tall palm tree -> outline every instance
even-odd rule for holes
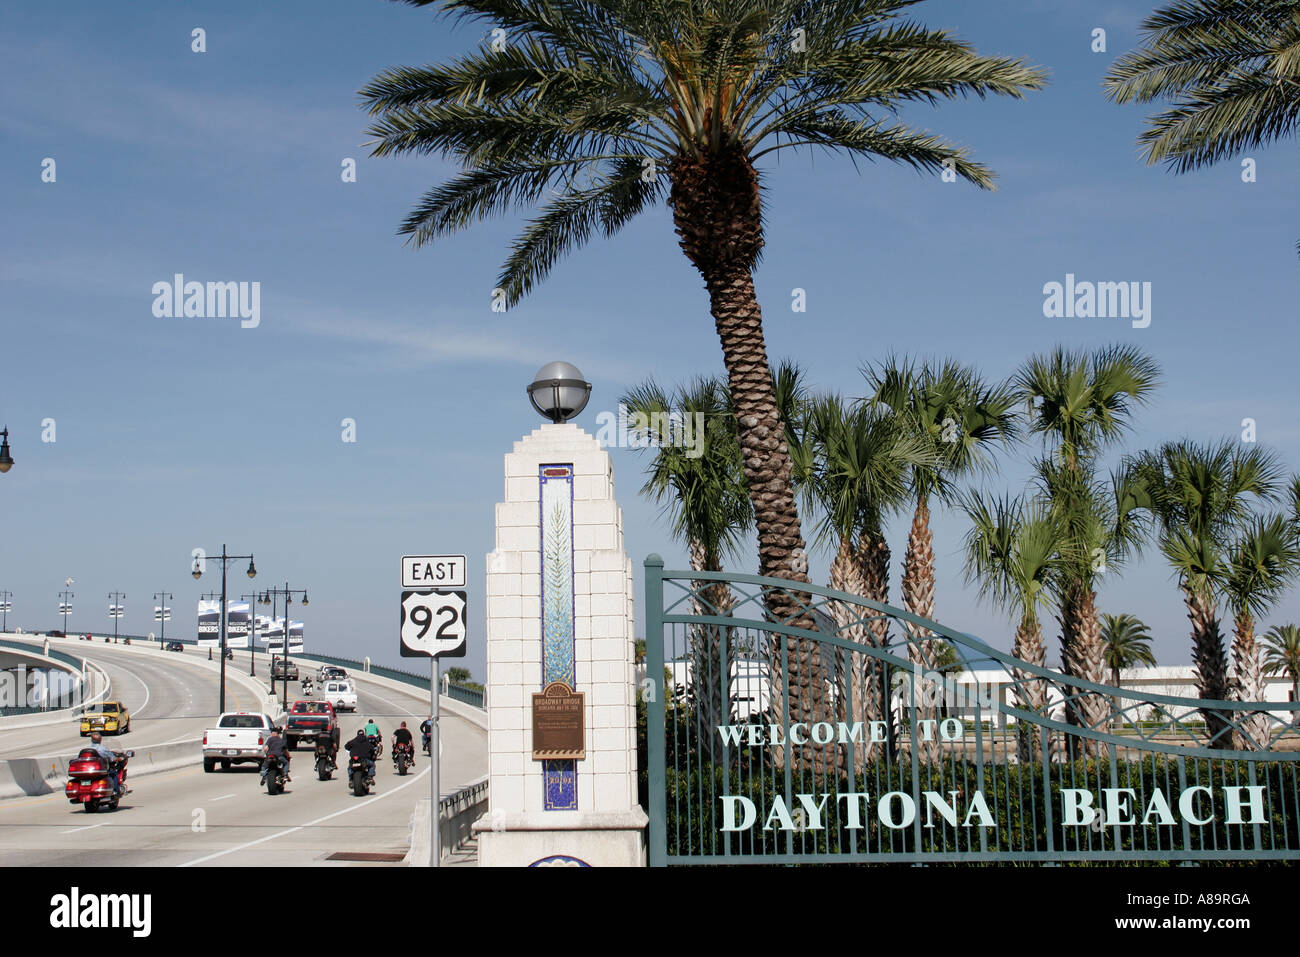
[[[823,514],[817,538],[835,548],[828,581],[832,589],[881,601],[867,591],[877,589],[874,579],[869,586],[866,560],[874,553],[862,543],[883,542],[886,517],[907,502],[909,469],[932,460],[926,444],[901,428],[894,417],[860,403],[848,406],[837,396],[827,396],[814,403],[808,413],[809,434],[816,449],[816,463],[809,487]],[[870,657],[861,656],[856,662],[843,663],[848,670],[847,694],[839,699],[851,701],[853,712],[846,720],[874,721],[882,714],[880,691],[883,685]],[[861,622],[864,617],[876,619],[860,606],[836,601],[828,608],[841,636],[864,644],[883,645],[886,637],[879,628],[885,621]],[[862,761],[870,757],[869,743],[861,751]]]
[[[900,18],[914,0],[561,0],[441,0],[440,9],[509,30],[506,41],[445,64],[386,70],[360,91],[374,121],[372,155],[438,154],[462,166],[462,173],[427,193],[399,229],[419,245],[515,207],[542,207],[512,247],[498,282],[508,305],[527,293],[561,257],[600,232],[611,236],[643,210],[666,199],[683,252],[703,278],[727,370],[748,486],[755,514],[761,574],[808,583],[805,545],[790,479],[791,465],[773,390],[753,274],[764,245],[760,161],[781,149],[823,148],[873,160],[883,157],[927,172],[949,171],[982,188],[992,187],[992,173],[956,145],[899,123],[896,112],[908,103],[994,94],[1019,98],[1045,85],[1044,73],[1020,60],[980,55],[948,34]],[[796,641],[789,681],[792,708],[798,720],[816,719],[825,687],[814,646]],[[769,590],[766,605],[772,618],[812,627],[797,591]],[[418,7],[438,0],[403,0]]]
[[[1108,498],[1096,476],[1098,457],[1128,426],[1134,407],[1144,405],[1159,379],[1157,363],[1132,346],[1111,346],[1088,353],[1058,347],[1051,353],[1032,357],[1015,375],[1017,394],[1028,406],[1031,432],[1043,435],[1052,455],[1038,465],[1040,493],[1069,543],[1059,575],[1062,662],[1065,673],[1099,684],[1104,682],[1104,652],[1096,603],[1096,577],[1134,546],[1139,527],[1128,521],[1131,510],[1122,481],[1113,481],[1114,495]],[[1097,728],[1103,726],[1109,703],[1097,695],[1081,695],[1066,714],[1069,721]],[[1101,751],[1096,742],[1084,739],[1085,753],[1096,756]]]
[[[1011,652],[1014,657],[1042,668],[1047,665],[1040,613],[1052,604],[1052,587],[1063,568],[1062,554],[1071,545],[1060,524],[1054,520],[1042,503],[1006,498],[987,498],[971,492],[961,503],[971,523],[965,542],[965,572],[967,584],[977,584],[980,597],[1017,616],[1017,627]],[[1046,717],[1048,702],[1046,686],[1028,672],[1016,669],[1019,706]],[[1019,759],[1025,762],[1041,754],[1041,743],[1036,745],[1029,724],[1018,722]]]
[[[1300,626],[1290,623],[1271,627],[1263,637],[1264,649],[1264,671],[1268,674],[1285,674],[1292,679],[1292,701],[1300,703]]]
[[[1121,688],[1121,670],[1140,664],[1155,666],[1156,660],[1150,646],[1152,639],[1145,624],[1135,616],[1125,613],[1117,615],[1105,614],[1102,618],[1102,637],[1105,647],[1105,661],[1111,672],[1111,686]],[[1120,713],[1121,703],[1117,698],[1115,704],[1115,723],[1118,727],[1123,722]]]
[[[909,477],[915,507],[903,565],[902,589],[903,608],[921,617],[934,621],[935,563],[929,503],[951,499],[954,488],[953,479],[988,465],[992,445],[1014,439],[1018,433],[1012,413],[1016,400],[1013,390],[1005,384],[988,387],[971,368],[950,360],[937,367],[892,357],[877,367],[864,370],[874,405],[889,409],[904,431],[911,433],[929,452],[929,460],[913,463]],[[909,623],[911,661],[932,671],[938,647],[931,632]],[[931,741],[925,757],[933,760],[939,756],[939,742]],[[933,719],[933,705],[920,709],[919,718]]]
[[[738,553],[745,533],[752,527],[752,510],[741,470],[734,418],[727,391],[718,379],[699,377],[670,396],[652,380],[632,388],[620,401],[655,453],[642,491],[671,515],[673,533],[687,545],[690,567],[696,571],[722,572],[724,556]],[[713,729],[729,722],[729,685],[720,668],[725,648],[727,661],[732,661],[731,630],[720,625],[696,625],[690,633],[691,697],[710,749],[717,739]],[[695,581],[692,615],[729,617],[734,600],[727,582]],[[682,425],[702,433],[691,435],[692,444],[677,442]]]
[[[1163,162],[1180,174],[1208,166],[1238,154],[1296,134],[1300,129],[1300,59],[1295,52],[1300,41],[1300,0],[1175,0],[1159,9],[1142,24],[1142,47],[1115,60],[1104,82],[1109,98],[1120,103],[1168,101],[1172,108],[1148,118],[1149,125],[1139,138],[1148,165]]]
[[[1220,588],[1234,616],[1234,636],[1232,651],[1234,678],[1231,689],[1234,700],[1256,702],[1265,700],[1265,685],[1259,648],[1255,638],[1255,616],[1264,614],[1280,600],[1300,572],[1300,535],[1295,524],[1285,515],[1276,514],[1254,519],[1232,544]],[[1261,713],[1239,718],[1240,731],[1233,736],[1238,749],[1264,749],[1270,740],[1268,721]]]
[[[1177,574],[1192,626],[1193,661],[1197,672],[1199,697],[1214,700],[1229,699],[1228,665],[1218,613],[1217,593],[1229,574],[1230,548],[1251,518],[1252,501],[1272,499],[1277,493],[1281,474],[1275,456],[1261,448],[1230,441],[1201,445],[1190,441],[1168,442],[1155,452],[1143,453],[1128,467],[1142,507],[1149,509],[1157,524],[1160,549]],[[1204,714],[1211,747],[1231,747],[1231,736],[1222,713],[1207,709]]]

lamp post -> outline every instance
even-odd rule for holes
[[[272,617],[274,621],[274,601],[279,596],[284,595],[284,616],[283,649],[284,673],[281,680],[282,686],[282,708],[287,712],[287,673],[289,662],[289,648],[290,626],[289,606],[293,603],[292,595],[301,591],[302,597],[301,603],[305,608],[309,603],[306,589],[291,589],[286,581],[286,586],[282,589],[273,587],[266,590],[264,597],[269,598],[272,603]],[[272,694],[274,694],[274,668],[272,668]]]
[[[6,590],[0,592],[0,632],[7,632],[7,613],[11,608],[11,603],[12,593]]]
[[[14,462],[10,452],[10,447],[8,439],[7,425],[0,432],[0,473],[8,473]]]
[[[109,605],[109,614],[114,620],[114,643],[118,642],[118,623],[124,612],[124,607],[119,603],[126,597],[124,593],[118,592],[111,592],[108,596],[114,603]]]
[[[170,619],[171,613],[170,608],[166,606],[166,602],[174,598],[170,593],[160,592],[153,595],[155,601],[161,601],[161,605],[155,608],[154,618],[161,623],[160,651],[165,649],[165,622]]]
[[[250,610],[249,621],[250,630],[249,637],[250,663],[250,676],[255,676],[255,663],[254,659],[257,615],[255,606],[261,599],[261,594],[243,594],[239,596],[241,601],[248,601]]]
[[[70,601],[76,595],[66,588],[63,592],[59,593],[62,600],[59,607],[59,611],[63,616],[63,622],[64,626],[63,631],[66,637],[67,631],[67,619],[71,609]]]
[[[225,657],[227,632],[227,571],[230,563],[248,558],[249,564],[246,573],[251,580],[257,576],[253,556],[230,556],[224,543],[219,557],[214,557],[212,560],[221,562],[222,581],[220,615],[220,689],[219,712],[225,713],[225,686],[226,682],[225,667]],[[203,560],[196,557],[192,571],[192,577],[197,580],[203,575]]]
[[[538,372],[533,382],[527,388],[529,399],[535,410],[556,424],[562,423],[576,417],[585,407],[589,399],[592,386],[575,366],[565,362],[556,361],[544,365]]]

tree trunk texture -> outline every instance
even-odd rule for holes
[[[1227,662],[1219,620],[1213,599],[1196,591],[1188,585],[1183,585],[1185,600],[1192,629],[1193,652],[1192,657],[1198,681],[1198,693],[1201,698],[1227,701],[1230,691],[1228,683]],[[1202,709],[1206,724],[1208,746],[1227,749],[1233,745],[1223,713],[1209,709]]]
[[[901,590],[905,610],[929,620],[934,619],[934,572],[935,566],[929,508],[924,496],[920,496],[914,513],[904,560]],[[914,690],[916,705],[913,711],[913,723],[910,737],[919,759],[927,763],[937,763],[943,755],[937,733],[928,741],[923,740],[919,720],[938,721],[938,708],[933,704],[920,703],[933,701],[941,685],[933,678],[936,643],[931,631],[907,622],[909,659],[921,668],[922,680]]]
[[[1062,663],[1065,674],[1098,684],[1105,684],[1105,649],[1095,602],[1095,592],[1077,584],[1062,602]],[[1070,688],[1065,711],[1070,724],[1102,732],[1106,731],[1111,712],[1111,704],[1105,695],[1085,692],[1080,693]],[[1107,753],[1106,745],[1090,738],[1072,737],[1068,749],[1072,759],[1099,757]]]
[[[1012,650],[1013,656],[1030,664],[1045,667],[1046,659],[1041,627],[1022,620],[1017,630]],[[1020,707],[1046,717],[1048,698],[1046,683],[1026,671],[1016,669],[1013,674],[1020,684],[1018,694]],[[1047,729],[1018,720],[1017,725],[1017,742],[1018,758],[1022,763],[1043,760],[1042,736],[1049,734]]]
[[[878,689],[873,680],[876,673],[871,664],[875,661],[868,656],[836,650],[837,708],[839,719],[851,724],[861,720],[869,730],[871,721],[878,720]],[[866,597],[867,586],[860,554],[849,537],[841,540],[830,568],[829,583],[831,589]],[[828,610],[836,626],[838,636],[863,645],[872,645],[874,637],[861,619],[873,616],[872,610],[856,604],[835,601],[828,604]],[[854,747],[854,770],[859,773],[874,749],[868,733],[863,735],[862,743]]]
[[[763,244],[758,174],[739,145],[699,157],[680,156],[670,165],[670,203],[681,248],[704,279],[728,375],[748,491],[753,505],[758,535],[759,569],[762,575],[808,584],[808,561],[791,479],[791,463],[768,363],[760,311],[751,274]],[[829,719],[826,706],[827,682],[817,643],[801,639],[771,641],[774,717],[778,723],[813,722]],[[796,589],[772,589],[764,596],[769,619],[814,630],[807,594]],[[834,766],[836,746],[810,743],[795,747],[793,767],[823,771]],[[784,752],[777,748],[776,759],[784,764]],[[788,689],[788,707],[781,706]],[[782,670],[783,648],[788,662]]]
[[[1232,648],[1233,667],[1235,674],[1232,685],[1232,700],[1244,702],[1259,702],[1265,700],[1265,684],[1258,645],[1255,640],[1253,616],[1247,613],[1234,616],[1235,633]],[[1263,713],[1232,712],[1239,728],[1233,734],[1233,746],[1239,750],[1267,750],[1270,738],[1269,720]]]
[[[865,583],[863,595],[868,599],[887,606],[889,599],[889,568],[891,556],[890,550],[883,537],[877,538],[864,532],[859,537],[856,548]],[[879,720],[886,720],[888,753],[892,759],[897,756],[899,732],[897,717],[892,705],[892,689],[883,662],[874,658],[866,658],[864,665],[868,669],[864,674],[864,681],[868,689],[876,689],[874,706]],[[873,615],[867,626],[872,645],[882,649],[888,645],[890,621],[885,615]]]
[[[691,699],[695,706],[701,750],[716,764],[720,758],[721,744],[717,726],[730,723],[730,687],[729,674],[734,656],[733,628],[714,625],[698,624],[692,626],[690,633]],[[729,616],[734,602],[729,583],[696,579],[693,583],[692,614],[698,616]],[[694,541],[689,544],[689,556],[692,569],[696,571],[722,571],[720,563],[703,543]],[[724,672],[724,650],[726,667]]]

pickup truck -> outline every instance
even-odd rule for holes
[[[260,763],[264,755],[265,743],[270,735],[273,723],[266,713],[228,712],[220,716],[216,727],[205,731],[203,738],[203,764],[205,772],[213,772],[218,761],[224,770],[228,770],[232,764],[253,762]]]
[[[318,737],[326,736],[330,738],[336,750],[340,742],[340,733],[334,710],[329,701],[298,700],[293,703],[285,719],[284,734],[288,748],[294,751],[301,739],[313,744]]]
[[[290,680],[295,681],[299,680],[299,669],[296,663],[289,661],[286,666],[285,658],[277,658],[273,661],[271,674],[272,680]]]
[[[346,679],[327,681],[321,689],[320,698],[332,705],[335,711],[346,710],[355,712],[357,707],[357,697],[355,687],[350,680]]]
[[[94,732],[121,734],[130,732],[130,715],[125,706],[116,701],[103,701],[103,702],[87,706],[80,717],[80,735],[84,737]]]

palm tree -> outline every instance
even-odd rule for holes
[[[1111,686],[1121,688],[1121,670],[1140,664],[1155,666],[1156,660],[1150,648],[1151,637],[1145,624],[1135,616],[1125,613],[1119,615],[1105,614],[1102,618],[1102,637],[1105,647],[1105,661],[1111,672]],[[1114,710],[1116,727],[1122,725],[1121,702],[1116,697]]]
[[[1184,441],[1163,444],[1159,451],[1143,453],[1128,467],[1140,506],[1150,510],[1159,531],[1159,547],[1178,576],[1192,626],[1193,661],[1197,672],[1199,697],[1226,701],[1230,695],[1227,661],[1218,613],[1217,593],[1229,575],[1229,553],[1233,542],[1251,518],[1251,500],[1272,499],[1278,490],[1280,471],[1274,455],[1260,448],[1229,441],[1208,445]],[[1222,713],[1206,709],[1204,718],[1212,747],[1229,747],[1231,737]]]
[[[913,463],[909,474],[915,507],[903,564],[902,593],[904,609],[929,620],[934,620],[935,562],[929,508],[931,500],[947,501],[953,493],[953,478],[988,465],[990,445],[1015,439],[1017,431],[1011,412],[1016,396],[1007,384],[988,388],[973,370],[950,360],[936,368],[924,363],[919,369],[906,360],[891,358],[877,368],[864,370],[874,404],[890,409],[903,429],[913,434],[930,453],[930,461]],[[908,623],[910,660],[928,670],[934,670],[936,649],[932,633]],[[940,754],[938,741],[930,741],[925,757],[936,760]],[[933,719],[933,705],[919,709],[918,718]]]
[[[990,500],[972,492],[961,503],[972,524],[965,539],[965,571],[967,584],[977,584],[980,597],[1019,617],[1011,654],[1016,658],[1042,668],[1047,665],[1040,613],[1052,603],[1052,586],[1063,568],[1062,554],[1070,545],[1061,525],[1054,520],[1042,503],[1006,498]],[[1020,707],[1046,717],[1048,704],[1046,686],[1028,672],[1015,669]],[[1035,746],[1030,725],[1018,721],[1019,759],[1026,762],[1041,753],[1041,745]]]
[[[718,379],[698,378],[670,397],[652,380],[633,388],[620,401],[655,453],[642,491],[671,515],[673,533],[687,544],[690,566],[695,571],[721,572],[724,556],[739,553],[742,537],[752,525],[752,511],[741,472],[739,450],[727,392]],[[691,696],[710,751],[717,739],[714,728],[729,721],[729,688],[720,663],[732,660],[731,630],[714,625],[694,625],[690,636]],[[693,615],[729,617],[734,599],[727,582],[694,581]],[[696,441],[688,445],[673,441],[682,425],[697,429],[702,424],[702,434],[690,436]]]
[[[1264,671],[1268,674],[1286,674],[1292,679],[1291,701],[1300,703],[1300,626],[1289,623],[1271,627],[1263,637],[1264,649]]]
[[[771,379],[753,274],[764,244],[760,160],[781,149],[820,147],[874,160],[882,157],[929,172],[949,171],[978,186],[990,189],[993,175],[962,148],[897,122],[897,109],[910,102],[996,94],[1019,98],[1045,84],[1045,74],[1021,60],[982,56],[950,35],[899,18],[913,0],[657,0],[442,0],[441,9],[511,30],[509,40],[442,65],[389,69],[360,91],[374,121],[372,155],[437,154],[462,166],[462,173],[427,193],[399,229],[420,245],[512,208],[542,207],[516,241],[497,282],[507,304],[514,304],[546,275],[559,259],[600,232],[611,236],[644,209],[667,200],[682,250],[704,280],[723,354],[758,535],[760,573],[808,583],[806,550],[791,482],[791,465]],[[789,678],[791,705],[797,720],[815,720],[825,690],[815,647],[796,641]],[[811,628],[813,623],[797,591],[768,590],[767,611],[774,619]],[[421,7],[437,0],[404,0]]]
[[[1107,496],[1095,474],[1099,455],[1125,431],[1135,405],[1143,405],[1158,382],[1158,366],[1138,349],[1128,346],[1112,346],[1089,353],[1058,348],[1049,354],[1032,357],[1015,376],[1018,395],[1028,406],[1031,432],[1045,436],[1052,455],[1038,464],[1039,493],[1068,543],[1058,581],[1063,671],[1067,674],[1100,684],[1104,681],[1104,651],[1096,605],[1096,578],[1135,545],[1139,529],[1130,519],[1127,491],[1119,476],[1112,482],[1113,496]],[[1108,703],[1099,695],[1080,695],[1066,713],[1069,721],[1095,728],[1103,727]],[[1098,743],[1084,739],[1086,754],[1100,754]]]
[[[1234,617],[1234,638],[1232,648],[1234,679],[1231,690],[1234,700],[1256,702],[1265,701],[1265,686],[1258,645],[1255,639],[1255,615],[1264,614],[1281,598],[1300,572],[1300,535],[1295,524],[1285,515],[1277,514],[1256,519],[1244,529],[1232,545],[1220,587]],[[1270,738],[1267,718],[1260,713],[1241,717],[1234,741],[1238,749],[1264,749]]]
[[[1295,135],[1300,128],[1300,60],[1294,53],[1300,41],[1300,2],[1296,0],[1176,0],[1155,11],[1142,25],[1143,47],[1116,59],[1104,82],[1109,99],[1120,103],[1168,101],[1172,108],[1149,118],[1149,127],[1138,137],[1148,165],[1163,162],[1180,174],[1208,166],[1242,152]]]
[[[829,584],[832,589],[882,601],[874,575],[869,584],[867,561],[874,553],[869,543],[883,542],[886,517],[908,501],[907,476],[911,468],[932,460],[926,444],[900,428],[893,416],[860,403],[847,407],[838,396],[828,396],[812,404],[808,413],[808,435],[816,450],[815,463],[808,487],[823,513],[817,539],[834,547]],[[873,721],[880,718],[882,701],[876,692],[884,687],[872,659],[863,656],[848,664],[849,682],[840,702],[851,702],[853,720]],[[859,606],[837,601],[828,606],[840,636],[864,644],[885,645],[887,622]],[[861,754],[864,761],[870,757],[871,745],[864,744]],[[864,625],[863,617],[878,619]]]

